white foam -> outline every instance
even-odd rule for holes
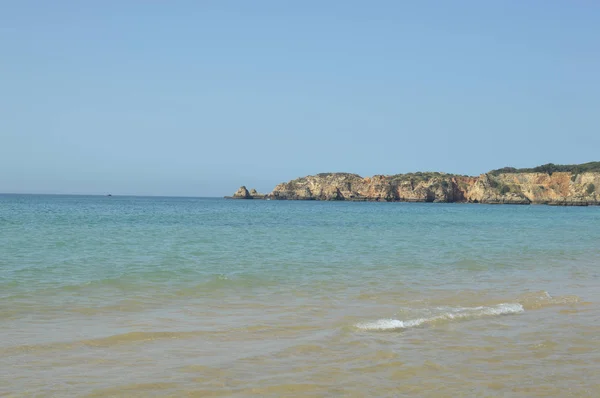
[[[470,307],[444,308],[445,312],[438,315],[426,318],[420,318],[408,320],[386,319],[382,319],[371,322],[360,323],[355,326],[362,330],[386,330],[405,329],[419,326],[424,324],[431,323],[438,321],[449,321],[457,319],[472,319],[490,316],[494,316],[519,313],[524,311],[523,305],[516,303],[503,303],[495,306],[487,307]]]

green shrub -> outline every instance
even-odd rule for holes
[[[532,168],[523,168],[519,169],[511,167],[507,167],[490,171],[490,174],[495,175],[506,173],[530,173],[534,172],[551,174],[555,172],[570,172],[576,175],[586,172],[600,172],[600,162],[589,162],[584,164],[572,165],[558,165],[550,163]]]
[[[595,192],[595,185],[592,183],[591,182],[588,186],[587,191],[588,194],[591,195]]]

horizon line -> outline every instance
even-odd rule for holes
[[[204,196],[182,195],[162,195],[140,194],[100,194],[72,193],[33,193],[29,192],[25,193],[11,192],[0,192],[0,196],[4,195],[7,196],[11,195],[12,196],[22,195],[33,196],[83,196],[106,197],[145,197],[168,198],[194,198],[205,199],[224,198],[224,196]]]

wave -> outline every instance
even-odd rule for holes
[[[406,320],[388,319],[382,319],[371,322],[361,323],[355,325],[358,329],[365,330],[381,330],[379,331],[406,329],[416,327],[427,324],[446,321],[470,319],[475,319],[485,317],[512,314],[520,313],[524,311],[523,305],[517,303],[504,303],[493,306],[487,307],[473,307],[445,308],[446,312],[430,317]]]
[[[581,297],[574,295],[556,296],[552,296],[546,291],[537,291],[535,292],[530,292],[520,295],[517,300],[526,310],[539,309],[552,306],[574,305],[582,302]]]

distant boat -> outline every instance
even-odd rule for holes
[[[112,197],[112,194],[107,194],[109,195],[105,195],[108,197]]]

